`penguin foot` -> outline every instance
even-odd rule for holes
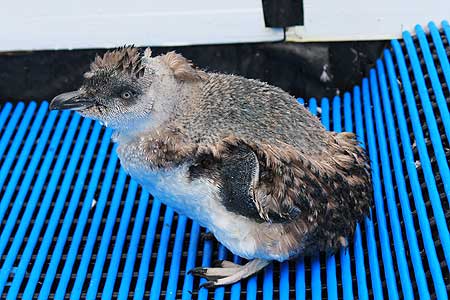
[[[268,265],[271,261],[260,259],[254,259],[246,264],[241,266],[225,260],[216,262],[216,267],[201,267],[195,268],[189,271],[188,274],[192,274],[194,276],[199,276],[207,279],[208,281],[200,285],[200,288],[204,287],[207,288],[214,288],[214,287],[232,284],[250,276],[258,272]]]

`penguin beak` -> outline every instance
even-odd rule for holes
[[[80,110],[85,109],[94,105],[94,101],[86,96],[83,92],[79,91],[73,91],[71,92],[63,93],[53,98],[50,104],[50,110]]]

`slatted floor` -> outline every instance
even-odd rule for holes
[[[354,131],[370,154],[373,177],[375,205],[371,218],[358,226],[354,240],[348,250],[342,250],[334,256],[317,255],[272,265],[259,275],[231,286],[209,291],[197,288],[202,281],[186,274],[186,270],[224,258],[241,261],[215,242],[202,240],[199,233],[205,230],[196,223],[178,215],[145,192],[122,171],[110,138],[112,131],[70,112],[48,112],[48,102],[10,103],[2,102],[0,116],[0,292],[1,299],[258,299],[448,299],[450,291],[450,207],[449,139],[450,135],[449,105],[450,101],[450,25],[444,22],[440,31],[431,22],[428,35],[418,26],[415,38],[405,31],[402,42],[394,40],[366,79],[350,93],[332,99],[310,100],[305,103],[313,113],[318,114],[327,129],[338,131]]]

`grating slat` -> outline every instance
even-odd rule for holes
[[[123,275],[118,296],[119,299],[126,299],[130,289],[130,285],[132,280],[133,274],[133,270],[136,259],[138,244],[139,246],[139,238],[141,234],[145,217],[145,213],[147,208],[148,200],[148,195],[145,193],[141,193],[135,224],[133,230],[132,236],[128,250],[127,257],[122,277]],[[132,186],[137,184],[132,180]]]
[[[151,221],[148,227],[147,233],[148,239],[146,239],[143,252],[143,256],[140,267],[139,272],[138,279],[134,296],[134,299],[143,299],[145,293],[146,281],[148,276],[148,272],[150,263],[150,257],[152,252],[154,240],[154,234],[156,230],[161,203],[157,200],[153,202],[152,213],[150,219]]]
[[[9,230],[4,230],[0,239],[0,256],[4,250],[8,251],[0,273],[0,295],[2,294],[8,279],[11,271],[13,271],[13,265],[17,255],[21,248],[29,223],[25,221],[32,219],[33,212],[38,202],[47,177],[62,134],[64,130],[65,124],[69,116],[69,112],[63,112],[57,126],[42,164],[32,192],[28,199],[28,203],[21,219],[25,222],[21,222],[18,228],[14,234],[14,239],[12,244],[9,248],[5,249],[8,240],[16,221],[9,218],[5,228],[12,228]],[[80,116],[73,116],[72,131],[74,134],[74,123],[79,121]],[[64,145],[69,145],[73,136],[68,135],[68,137],[65,141]],[[40,228],[38,224],[37,229],[31,237],[36,238]],[[44,212],[38,215],[42,218],[46,210],[45,205],[42,211]],[[64,162],[62,155],[59,161],[60,164]],[[20,186],[23,190],[27,189],[27,186]]]
[[[273,263],[261,273],[233,285],[210,291],[197,288],[205,281],[185,273],[194,267],[211,265],[214,259],[227,259],[239,263],[246,263],[217,242],[200,238],[200,232],[206,231],[198,223],[177,214],[147,193],[121,169],[115,152],[116,148],[110,141],[112,131],[70,112],[48,112],[48,102],[2,103],[0,116],[0,299],[165,299],[169,300],[306,299],[448,299],[450,288],[450,237],[448,227],[450,220],[449,168],[450,154],[449,136],[450,74],[450,25],[444,21],[440,31],[434,23],[429,23],[429,35],[420,27],[416,27],[416,37],[404,32],[404,41],[393,41],[367,79],[341,98],[297,100],[320,118],[326,128],[339,132],[343,130],[355,132],[359,141],[369,151],[373,177],[375,205],[370,217],[357,226],[350,248],[341,250],[332,255],[319,254],[282,263]]]
[[[442,242],[448,267],[450,267],[450,234],[448,230],[436,183],[435,176],[433,172],[429,155],[426,146],[421,126],[421,122],[419,117],[409,76],[406,67],[402,51],[398,42],[394,40],[392,43],[400,70],[403,85],[412,125],[420,158],[421,165],[425,174],[425,179],[430,197],[431,202],[435,216],[441,242]],[[426,91],[423,91],[424,87],[418,88],[423,102],[428,102],[426,106],[428,109],[424,108],[427,125],[430,130],[432,144],[436,154],[436,158],[442,167],[438,169],[448,169],[448,163],[443,153],[442,144],[437,144],[440,140],[437,127],[435,120],[431,120],[433,114]],[[404,37],[408,43],[412,43],[411,35],[405,33]],[[413,64],[413,70],[420,69],[420,65]],[[417,54],[414,54],[413,60],[417,63]],[[408,45],[410,57],[413,53]],[[417,82],[420,86],[421,79]],[[447,164],[446,167],[441,165]]]
[[[222,260],[227,259],[227,252],[226,248],[222,245],[219,245],[217,252],[217,258],[218,260]],[[225,297],[225,289],[224,287],[220,287],[214,290],[214,299],[217,300],[223,300]],[[232,297],[236,295],[232,295],[231,298],[235,298],[237,297]]]
[[[7,149],[11,139],[12,134],[13,134],[19,120],[21,116],[25,106],[23,102],[19,102],[16,106],[4,132],[2,132],[2,136],[0,140],[0,157],[3,157],[3,155],[6,150]],[[33,111],[36,105],[35,103],[30,103],[30,107],[31,106],[28,110],[28,115],[31,109],[32,112]]]
[[[39,299],[49,299],[51,288],[56,275],[57,269],[61,259],[64,248],[74,216],[77,203],[81,198],[81,193],[88,170],[91,158],[93,154],[94,148],[92,144],[96,137],[96,134],[92,134],[90,139],[88,149],[82,163],[79,175],[75,184],[74,191],[71,197],[69,206],[63,221],[63,225],[58,236],[57,243],[53,252],[47,272],[39,294]],[[82,234],[83,227],[88,217],[89,210],[91,207],[89,201],[85,201],[76,223],[77,227],[72,237],[72,242],[70,245],[70,249],[65,262],[64,269],[61,273],[59,284],[66,285],[72,272],[71,266],[76,257],[76,252],[78,248]],[[109,144],[110,134],[105,133],[102,140],[98,154],[96,162],[92,171],[93,175],[89,182],[89,188],[85,199],[92,199],[100,176],[103,161],[106,155],[107,148]],[[96,123],[95,128],[100,127]]]
[[[305,265],[304,258],[300,257],[297,259],[295,272],[296,274],[295,288],[296,292],[296,300],[302,300],[306,299],[305,290],[306,290],[305,273]]]
[[[289,296],[289,263],[290,262],[286,261],[280,264],[280,283],[279,287],[280,295],[280,299],[290,299]]]
[[[274,290],[273,283],[273,263],[272,263],[266,267],[263,272],[263,296],[263,300],[269,300],[273,299],[273,294]],[[237,283],[238,286],[241,283]]]
[[[231,300],[238,300],[240,299],[241,289],[241,284],[239,281],[231,286]],[[234,256],[233,262],[239,264],[241,263],[241,259],[236,256]],[[271,299],[271,297],[269,293],[267,294],[269,299]]]
[[[186,271],[196,267],[196,262],[198,243],[199,238],[200,230],[199,224],[195,221],[193,221],[191,230],[190,235],[189,246],[186,260]],[[192,291],[193,287],[193,276],[185,276],[184,281],[183,287],[182,300],[187,300],[191,299],[190,291]]]
[[[391,55],[390,51],[385,51],[385,57],[390,81],[390,85],[392,89],[395,109],[398,121],[398,125],[400,132],[404,155],[406,160],[406,167],[408,171],[412,193],[416,208],[418,212],[420,228],[424,242],[423,244],[426,252],[428,261],[439,299],[445,299],[446,295],[445,286],[442,275],[439,268],[439,261],[437,257],[436,250],[434,246],[432,233],[429,224],[424,201],[417,172],[413,153],[404,111],[397,77]],[[424,150],[425,146],[423,143],[423,137],[420,130],[416,136],[417,148]],[[402,58],[403,56],[401,52],[399,43],[393,40],[392,44],[394,51],[398,53],[398,57]],[[406,77],[405,70],[404,60],[396,58],[403,71],[404,80],[410,80]],[[411,93],[409,85],[405,92]],[[414,121],[419,121],[418,118]],[[433,196],[436,196],[435,191]]]
[[[390,103],[391,103],[388,93],[388,89],[382,61],[378,59],[377,64],[377,71],[379,75],[379,80],[383,103],[385,118],[388,134],[390,149],[392,156],[392,160],[395,171],[395,175],[402,211],[403,218],[406,229],[406,234],[410,252],[413,262],[414,272],[418,285],[422,288],[418,289],[421,299],[429,299],[430,295],[428,289],[420,255],[420,252],[416,235],[416,231],[413,220],[407,192],[404,180],[404,175],[401,164],[401,157],[399,151],[397,137],[395,133],[395,127]],[[379,127],[378,132],[379,139],[383,141],[379,144],[386,144],[383,126],[383,122],[379,98],[374,99],[374,104],[376,115],[377,126]],[[385,181],[386,190],[393,188],[393,182],[388,173]],[[389,168],[386,155],[388,152],[387,147],[383,145],[384,161],[384,170]],[[386,60],[390,54],[386,53]]]
[[[165,213],[163,227],[161,234],[156,263],[154,270],[154,275],[150,295],[150,299],[157,299],[161,292],[161,286],[164,272],[165,268],[165,264],[167,255],[167,250],[170,237],[170,233],[174,214],[173,210],[169,207],[167,207]]]
[[[65,137],[61,150],[58,154],[58,158],[53,168],[53,172],[48,184],[37,216],[35,217],[36,221],[30,234],[30,237],[23,252],[22,256],[7,296],[8,300],[17,298],[21,284],[41,231],[48,210],[52,201],[53,196],[68,153],[80,119],[80,115],[73,115],[67,134]],[[78,136],[77,141],[64,177],[64,179],[61,185],[62,189],[59,193],[58,198],[55,203],[55,208],[52,215],[48,229],[56,226],[56,222],[59,218],[59,213],[62,208],[75,171],[78,160],[82,149],[83,141],[87,135],[90,121],[84,119],[83,124]],[[51,240],[48,238],[43,240],[40,250],[44,252]]]
[[[92,219],[89,230],[88,238],[83,250],[81,262],[79,264],[77,273],[73,288],[72,289],[70,297],[73,299],[79,299],[83,290],[84,281],[91,263],[91,257],[93,252],[96,239],[106,204],[111,187],[112,182],[118,159],[115,151],[112,151],[112,155],[110,156],[106,170],[105,177],[103,178],[101,191],[96,205],[95,206],[95,213]],[[99,267],[105,254],[100,250],[97,257],[101,258],[95,261],[94,271],[92,273],[92,279],[89,286],[91,292],[92,290],[91,286],[96,285],[102,272]],[[56,293],[58,295],[66,294],[66,286],[60,285]],[[115,195],[117,192],[121,193],[124,189],[116,189],[113,197],[116,201],[112,203],[115,209],[118,204]],[[119,182],[117,186],[122,187],[125,179],[125,175],[119,176]],[[90,299],[94,299],[96,295],[91,295]],[[100,249],[104,248],[104,243],[101,244]],[[123,171],[119,174],[124,174]],[[109,240],[110,236],[107,237]]]
[[[329,255],[326,259],[326,266],[327,288],[327,298],[331,300],[338,300],[337,290],[336,267],[336,260],[334,255]],[[326,129],[330,131],[330,113],[329,102],[327,98],[323,98],[321,102],[322,115],[321,119]],[[339,110],[333,111],[333,120],[336,113],[340,114]],[[333,101],[333,105],[335,105],[336,101]]]
[[[365,227],[367,244],[369,261],[370,275],[372,280],[372,284],[373,294],[374,299],[383,299],[382,281],[380,276],[379,263],[378,257],[374,230],[373,217],[372,212],[370,212],[370,217],[365,219],[364,223]],[[358,140],[363,148],[365,148],[363,118],[361,106],[361,95],[359,87],[355,87],[354,90],[355,121],[356,125],[356,135]]]
[[[76,254],[78,250],[84,227],[87,221],[88,215],[91,205],[89,199],[93,199],[94,193],[96,191],[95,187],[99,181],[103,161],[101,157],[100,160],[97,160],[93,170],[93,175],[89,184],[89,189],[84,202],[82,210],[77,222],[77,226],[70,245],[70,248],[65,261],[64,268],[61,275],[56,292],[57,295],[65,295],[68,283],[71,278],[72,270],[74,261],[76,258]],[[40,295],[40,299],[47,299],[49,290],[45,289],[47,278],[46,276]],[[105,141],[108,137],[105,134],[100,152],[106,156],[106,153],[101,151],[109,144],[109,139],[106,143]],[[110,158],[109,169],[113,166],[114,160]],[[51,279],[50,279],[47,284],[50,290]],[[88,236],[88,241],[93,241],[93,238]],[[55,264],[59,263],[55,259]]]
[[[231,295],[230,299],[233,300],[237,300],[241,298],[241,291],[243,291],[243,287],[241,290],[242,285],[241,282],[238,282],[231,286]],[[235,255],[233,255],[233,257],[232,261],[237,264],[242,264],[242,262],[241,258]],[[269,294],[268,295],[270,300],[271,295]],[[256,276],[255,275],[252,277],[256,279]],[[223,250],[226,251],[228,250]]]
[[[46,103],[43,103],[40,108],[37,116],[30,130],[26,140],[25,145],[20,154],[19,159],[16,160],[14,169],[11,175],[9,176],[9,171],[11,164],[7,163],[3,163],[0,172],[1,179],[0,190],[2,190],[6,179],[9,179],[8,185],[6,191],[10,192],[8,193],[5,192],[4,196],[0,202],[0,224],[4,217],[10,203],[11,197],[7,195],[11,195],[11,189],[15,187],[19,179],[34,142],[42,121],[45,115],[45,112],[48,107]],[[5,161],[6,162],[9,158],[10,155],[11,159],[15,159],[16,154],[18,150],[12,146]],[[11,105],[8,105],[8,110],[11,110]]]
[[[341,270],[343,299],[348,300],[354,299],[352,278],[351,261],[350,255],[351,249],[349,248],[345,250],[341,248],[340,253]],[[344,109],[345,131],[349,132],[353,132],[353,125],[351,113],[351,97],[349,93],[344,93]],[[335,97],[333,104],[333,117],[334,131],[340,132],[342,129],[341,113],[340,104],[341,106],[339,97]],[[355,238],[355,245],[357,242]],[[364,299],[362,296],[360,299]]]
[[[296,275],[295,280],[296,300],[305,300],[306,298],[305,289],[306,291],[305,272],[305,262],[303,257],[299,257],[296,261],[296,265],[295,272]],[[300,104],[304,105],[304,99],[299,98],[298,101]]]
[[[11,103],[5,103],[2,108],[2,110],[0,114],[0,129],[2,129],[6,121],[9,116],[13,106],[12,105]]]
[[[74,169],[77,165],[83,141],[86,137],[89,126],[91,122],[87,121],[83,121],[81,132],[78,136],[74,152],[75,154],[71,158],[65,179],[61,185],[61,190],[58,196],[57,203],[61,203],[60,205],[56,206],[50,218],[50,222],[47,228],[43,239],[43,243],[36,258],[28,283],[23,295],[23,299],[32,299],[34,294],[35,289],[41,273],[51,245],[49,241],[54,236],[63,207],[63,203],[62,200],[67,198],[69,191],[70,183],[72,180]],[[68,207],[68,211],[74,211],[76,207],[78,198],[75,196],[84,182],[86,174],[88,170],[88,165],[92,156],[100,130],[100,128],[97,123],[91,133],[91,137],[87,146],[84,159],[81,165],[77,181],[75,185],[75,190],[74,194],[71,198]],[[68,222],[64,222],[63,228],[61,230],[61,234],[67,230],[63,229],[65,224],[66,229],[69,224]],[[60,247],[56,246],[53,256],[58,257],[56,250]]]
[[[137,183],[133,180],[131,180],[128,190],[127,196],[125,201],[125,208],[120,218],[121,221],[119,225],[119,229],[117,235],[116,241],[112,255],[111,260],[114,263],[110,263],[108,271],[107,276],[106,282],[103,289],[102,296],[103,299],[111,299],[114,289],[114,285],[117,275],[122,252],[123,250],[124,240],[126,236],[128,224],[131,217],[132,210],[136,195],[137,191]],[[104,232],[104,236],[108,234],[108,232]],[[118,185],[119,189],[122,186]],[[116,201],[119,202],[118,198]]]
[[[126,176],[125,172],[121,168],[114,191],[110,209],[109,210],[105,227],[102,234],[101,243],[97,255],[97,259],[96,259],[89,286],[86,296],[89,299],[97,299],[97,293],[106,257],[108,254],[108,248],[111,240],[113,228],[116,222],[116,218],[120,203],[121,196],[125,186]],[[79,280],[80,284],[75,283],[71,296],[76,299],[80,298],[82,283],[82,279]],[[128,201],[127,200],[125,213],[130,204],[134,202]],[[100,205],[96,207],[99,208],[103,202],[100,197],[99,202]],[[79,268],[78,272],[85,272],[85,269]],[[88,257],[91,255],[85,255],[83,252],[83,257]],[[109,183],[105,188],[109,188]],[[93,227],[91,227],[91,230],[95,230]],[[77,276],[77,279],[83,277]],[[114,252],[112,257],[114,260]],[[95,231],[93,234],[97,235]],[[112,177],[111,175],[107,177]],[[106,193],[105,198],[106,199]]]
[[[450,119],[448,107],[446,103],[441,84],[438,76],[438,72],[434,63],[433,60],[428,40],[424,31],[419,25],[415,27],[416,32],[420,45],[425,62],[427,73],[430,77],[433,91],[439,108],[440,115],[443,121],[443,125],[445,130],[448,142],[450,138]],[[445,74],[445,67],[447,67],[447,72],[449,71],[448,60],[446,61],[441,55],[441,57],[444,62],[442,65],[445,76],[450,77],[450,74]],[[448,164],[447,167],[448,170]]]
[[[422,104],[431,140],[437,160],[440,173],[444,182],[444,188],[448,197],[450,197],[450,172],[448,162],[445,157],[442,140],[441,140],[435,114],[433,111],[426,85],[416,49],[411,36],[408,32],[402,35],[406,42],[406,46],[407,50],[413,70],[414,77],[418,90]],[[440,110],[443,126],[447,135],[447,142],[449,141],[450,131],[450,121],[448,107],[445,103],[443,97],[437,97],[436,101]],[[440,84],[435,82],[439,80],[433,76],[436,71],[434,67],[429,66],[429,71],[431,70],[435,72],[427,73],[431,76],[434,90],[434,92],[442,92]],[[419,31],[419,41],[421,38],[421,31],[419,26],[415,29]],[[430,61],[429,60],[425,54],[425,61]],[[450,244],[447,244],[449,247],[450,252]]]
[[[400,222],[395,201],[394,191],[391,174],[391,170],[384,130],[384,126],[381,109],[379,105],[380,98],[377,86],[377,76],[375,71],[373,68],[370,74],[372,98],[372,104],[374,108],[374,117],[376,125],[377,134],[380,151],[381,166],[386,200],[390,217],[390,221],[393,237],[394,245],[398,268],[398,272],[401,274],[400,278],[404,299],[413,299],[413,293],[410,275],[405,252],[405,246],[403,242],[402,231],[400,226]],[[373,165],[373,169],[378,166]]]
[[[5,159],[4,160],[0,170],[0,191],[9,173],[10,168],[14,161],[18,150],[22,143],[24,136],[27,131],[29,123],[34,113],[36,106],[37,105],[33,102],[28,105],[24,116],[21,121],[19,129],[14,136],[14,138],[10,146],[8,147],[9,149]],[[37,117],[33,124],[31,131],[37,131],[44,116],[47,109],[46,105],[42,104],[37,114]]]
[[[444,43],[443,43],[440,35],[439,30],[433,22],[428,23],[428,27],[430,30],[431,38],[433,39],[433,43],[439,58],[439,64],[438,66],[442,68],[442,72],[444,75],[445,80],[447,84],[447,90],[450,91],[450,65],[447,54],[444,47]],[[428,45],[423,45],[423,47],[428,47]],[[429,53],[428,58],[432,54],[428,52]],[[445,99],[444,95],[441,96]],[[432,66],[435,68],[437,66]],[[438,92],[441,93],[441,90]],[[429,52],[429,47],[428,50]]]
[[[314,255],[311,259],[312,263],[311,268],[311,281],[312,299],[315,300],[322,299],[322,291],[321,274],[320,257],[317,253],[317,255]],[[312,98],[309,103],[309,109],[312,114],[317,115],[317,102],[315,98]]]
[[[377,146],[375,140],[375,136],[373,124],[370,98],[369,83],[367,78],[364,78],[362,86],[363,92],[364,110],[367,132],[368,146],[372,172],[372,178],[376,211],[376,215],[378,226],[383,263],[385,274],[388,293],[390,299],[398,299],[397,284],[395,279],[394,268],[392,258],[392,254],[385,215],[384,203],[382,197],[382,191],[379,171],[377,151]]]
[[[16,189],[18,181],[28,155],[26,151],[21,153],[18,164],[16,165],[5,192],[3,194],[1,203],[6,205],[1,207],[0,216],[0,221],[2,221],[13,195],[15,196],[13,205],[9,212],[7,221],[2,230],[0,238],[0,258],[3,253],[11,233],[14,227],[27,193],[28,193],[31,182],[35,174],[36,169],[45,146],[56,117],[56,112],[49,114],[48,118],[35,149],[31,160],[27,168],[18,193],[16,193]]]
[[[186,216],[179,216],[178,221],[176,232],[176,237],[174,246],[172,252],[172,259],[170,267],[170,275],[168,281],[167,287],[166,300],[176,299],[177,285],[179,276],[180,268],[180,263],[183,249],[182,249],[187,220]]]
[[[209,266],[211,265],[212,253],[212,242],[210,241],[205,241],[203,249],[203,256],[201,262],[201,266]],[[198,299],[201,300],[207,299],[208,295],[208,291],[204,289],[201,289],[198,294]],[[202,284],[207,281],[206,279],[202,278],[200,280],[200,284]]]
[[[436,50],[437,54],[439,58],[439,65],[442,69],[446,82],[448,91],[450,91],[450,65],[447,54],[438,29],[434,22],[430,22],[428,25],[434,46]],[[443,23],[443,27],[445,28],[445,23]],[[429,65],[431,62],[428,58]],[[427,52],[430,54],[427,56],[431,56],[431,53]],[[445,99],[444,95],[441,96]],[[424,45],[423,47],[428,47]],[[439,93],[442,91],[440,89]],[[433,66],[436,67],[436,65]]]
[[[111,261],[114,263],[110,263],[106,281],[102,294],[102,298],[107,299],[111,299],[115,278],[117,274],[125,236],[131,213],[137,188],[136,183],[130,184],[125,202],[125,206],[120,219],[121,220],[116,238],[115,246],[112,254]],[[121,170],[119,174],[119,178],[116,185],[116,189],[112,203],[115,204],[109,211],[106,227],[103,233],[102,243],[99,252],[104,259],[107,255],[108,246],[114,224],[116,221],[117,209],[119,208],[120,200],[124,186],[126,177],[125,173]],[[90,285],[87,296],[91,295],[95,298],[98,286],[98,282],[94,285]],[[104,261],[97,259],[96,264],[98,261],[98,269],[94,265],[94,274],[98,271],[100,275]]]
[[[358,295],[361,300],[365,300],[369,299],[368,294],[366,275],[366,271],[364,255],[363,244],[361,229],[361,224],[357,224],[355,229],[354,238],[354,250],[355,264],[357,283],[357,287]],[[347,121],[352,119],[352,109],[350,103],[345,106],[345,114],[346,130],[350,131],[355,132],[352,125],[352,121]],[[359,92],[359,88],[355,88],[355,97]],[[349,95],[347,102],[350,102]],[[349,130],[352,128],[353,130]],[[355,104],[356,107],[356,101]]]

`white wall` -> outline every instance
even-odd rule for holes
[[[0,51],[44,49],[99,48],[115,47],[127,44],[162,46],[167,45],[214,44],[248,42],[277,41],[284,39],[284,29],[265,28],[261,0],[20,0],[3,0],[0,6]],[[305,25],[288,29],[286,35],[289,41],[368,40],[399,38],[403,30],[412,30],[416,23],[424,25],[431,20],[438,22],[444,19],[450,19],[450,0],[304,0]]]
[[[95,0],[22,0],[8,1],[4,0],[0,7],[0,51],[40,49],[97,48],[121,46],[125,44],[148,45],[179,45],[248,42],[271,41],[283,40],[284,30],[265,28],[261,0]]]
[[[286,33],[287,39],[293,41],[318,41],[349,40],[368,40],[401,38],[402,31],[407,30],[414,32],[414,25],[419,24],[425,26],[430,21],[434,21],[438,25],[444,19],[450,20],[450,1],[446,0],[332,0],[304,0],[304,26],[291,28]]]

